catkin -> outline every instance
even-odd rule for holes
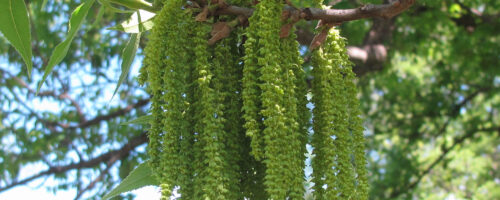
[[[310,91],[293,27],[289,36],[280,39],[281,26],[291,21],[281,21],[284,2],[277,0],[263,0],[254,5],[255,9],[247,27],[232,27],[231,34],[212,45],[208,45],[212,24],[232,21],[236,17],[226,16],[213,17],[202,22],[195,20],[197,10],[185,6],[186,2],[182,0],[163,1],[163,6],[155,18],[155,24],[149,36],[139,82],[148,86],[147,91],[151,93],[151,111],[153,118],[148,134],[150,140],[148,150],[150,165],[161,184],[162,199],[170,199],[173,190],[180,194],[182,199],[201,199],[206,200],[231,199],[302,199],[305,193],[304,176],[306,145],[312,145],[314,157],[311,162],[315,199],[368,199],[368,187],[362,121],[352,67],[345,50],[345,41],[336,29],[331,30],[324,44],[312,52],[312,81]],[[227,2],[238,5],[251,6],[252,0],[233,0]],[[309,91],[313,95],[310,103],[306,96]],[[306,105],[313,105],[312,113]],[[313,133],[307,131],[312,127]]]

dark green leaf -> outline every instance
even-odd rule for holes
[[[31,76],[32,65],[31,34],[30,29],[30,25],[27,11],[26,6],[22,0],[0,0],[0,31],[4,36],[11,44],[21,55],[23,59],[27,66],[28,72],[28,76]]]
[[[59,64],[63,59],[66,55],[70,45],[78,30],[81,26],[84,21],[87,14],[89,10],[92,6],[95,0],[87,0],[75,9],[71,15],[69,24],[68,33],[64,41],[57,45],[52,53],[48,64],[45,70],[42,80],[39,84],[37,88],[37,93],[38,93],[42,85],[46,79],[53,69],[55,65]]]
[[[145,162],[141,164],[128,175],[119,185],[101,199],[105,200],[113,197],[118,195],[122,193],[128,192],[145,186],[154,185],[159,185],[159,183],[155,178],[152,173],[152,171],[147,162]]]

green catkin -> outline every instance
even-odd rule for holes
[[[335,71],[332,78],[333,79],[332,83],[336,87],[334,97],[337,101],[334,108],[337,112],[334,120],[334,126],[336,139],[334,140],[337,150],[337,158],[338,174],[337,174],[339,183],[337,184],[340,192],[341,199],[352,199],[355,190],[354,187],[354,175],[353,166],[351,162],[352,143],[351,136],[348,126],[349,126],[347,104],[348,103],[342,71],[348,61],[348,57],[342,55],[344,49],[343,40],[340,36],[338,30],[332,29],[326,42],[327,46],[323,47],[326,49],[326,53],[332,61],[331,64]],[[338,195],[333,193],[328,196]]]
[[[227,199],[242,199],[239,182],[240,178],[240,168],[238,164],[241,158],[240,153],[241,142],[240,138],[245,137],[241,126],[240,113],[241,108],[239,90],[240,89],[239,82],[240,78],[239,73],[241,66],[237,66],[238,57],[237,48],[234,44],[235,34],[230,37],[223,40],[216,44],[212,63],[214,64],[214,89],[219,92],[217,103],[220,105],[224,105],[223,110],[225,136],[224,137],[225,150],[220,153],[225,153],[225,164],[226,180],[224,181],[227,185],[229,191]]]
[[[227,154],[225,154],[225,146],[224,141],[225,133],[223,124],[224,122],[222,110],[223,108],[222,102],[217,101],[221,92],[214,88],[213,84],[217,83],[217,77],[214,76],[214,71],[209,61],[210,55],[208,49],[207,38],[211,27],[198,22],[194,28],[196,35],[192,38],[195,44],[194,51],[195,61],[198,74],[198,88],[200,92],[199,106],[202,108],[200,121],[201,125],[200,139],[204,145],[201,150],[205,158],[202,162],[205,166],[201,173],[203,182],[203,186],[201,188],[203,192],[202,199],[227,199],[229,191],[227,185],[225,163],[227,159]]]
[[[357,98],[357,89],[354,83],[355,75],[352,70],[352,63],[347,60],[349,58],[342,58],[347,62],[343,64],[344,67],[342,71],[344,75],[344,79],[346,90],[347,103],[349,116],[349,129],[352,135],[352,146],[354,157],[354,163],[357,181],[356,190],[353,199],[358,199],[363,200],[368,199],[368,185],[366,164],[365,149],[365,140],[363,134],[364,129],[362,125],[362,119],[360,118],[361,112],[359,108],[359,102]],[[342,56],[347,57],[346,49],[342,48],[340,52]],[[345,47],[345,40],[339,40],[340,46]]]
[[[312,160],[313,173],[312,174],[313,178],[315,195],[316,199],[321,200],[325,199],[325,191],[323,188],[326,183],[326,173],[329,171],[333,171],[333,169],[327,166],[334,164],[335,155],[328,155],[335,151],[335,147],[333,143],[330,139],[330,136],[334,134],[332,129],[328,127],[333,115],[333,106],[326,101],[332,98],[330,94],[325,91],[329,91],[331,86],[327,79],[329,75],[329,71],[327,67],[329,64],[323,54],[323,49],[320,48],[313,52],[312,59],[312,65],[314,66],[312,70],[312,76],[314,77],[312,81],[312,103],[314,104],[313,115],[313,130],[314,132],[311,143],[314,148],[313,153],[315,155]],[[330,182],[335,182],[336,177],[334,173],[333,175],[328,177]],[[335,188],[330,185],[330,189]]]
[[[246,30],[246,36],[247,38],[244,44],[245,50],[242,84],[243,85],[242,94],[243,105],[242,109],[244,112],[243,117],[245,120],[244,128],[246,129],[246,135],[251,138],[251,153],[257,160],[261,160],[263,158],[264,144],[262,133],[262,123],[261,121],[262,117],[259,112],[261,108],[260,97],[259,79],[258,78],[260,74],[257,60],[259,56],[258,39],[257,33],[259,30],[258,24],[260,20],[260,15],[253,15],[249,19],[250,26]]]
[[[261,97],[262,107],[261,114],[264,119],[263,123],[265,127],[263,131],[264,145],[264,162],[266,166],[265,185],[270,199],[285,199],[289,188],[287,187],[286,176],[283,172],[289,167],[284,149],[287,144],[283,143],[287,133],[286,121],[283,112],[283,101],[284,91],[282,85],[282,74],[279,61],[282,58],[274,52],[279,52],[279,36],[281,7],[271,0],[265,0],[257,4],[254,15],[259,16],[257,37],[259,38],[259,56],[257,60],[261,76],[258,78],[261,82],[260,87],[262,91]]]
[[[284,96],[284,103],[285,115],[290,132],[286,136],[286,140],[290,143],[286,146],[287,158],[289,159],[290,169],[289,177],[290,191],[288,197],[291,199],[302,199],[303,195],[305,191],[303,186],[304,162],[305,158],[304,154],[306,151],[305,146],[307,139],[307,130],[304,126],[306,116],[299,116],[299,111],[304,112],[303,108],[307,109],[304,100],[307,100],[303,91],[299,91],[300,82],[303,80],[297,80],[297,75],[303,72],[301,65],[302,61],[298,52],[298,42],[295,40],[296,36],[293,30],[291,35],[285,38],[281,39],[281,52],[282,58],[281,69],[283,73],[283,79],[285,95]]]
[[[142,69],[146,69],[149,86],[151,90],[152,96],[151,103],[152,101],[151,112],[154,119],[151,123],[151,128],[148,133],[149,139],[148,153],[150,157],[150,164],[158,179],[162,181],[162,177],[161,173],[164,169],[160,159],[162,146],[161,140],[163,129],[163,109],[162,107],[163,103],[162,99],[163,83],[162,79],[164,58],[163,53],[165,51],[166,41],[162,39],[168,36],[167,31],[167,26],[169,18],[169,8],[163,7],[155,19],[155,23],[159,24],[153,28],[148,44],[145,49],[144,67]],[[162,184],[162,188],[168,187]],[[163,192],[167,191],[162,189]],[[142,74],[146,74],[144,71]]]
[[[183,194],[181,199],[192,199],[193,189],[193,172],[194,152],[192,151],[194,139],[194,130],[192,124],[194,124],[192,111],[194,111],[191,106],[194,102],[194,92],[190,83],[192,83],[194,67],[188,63],[192,62],[189,56],[193,54],[188,47],[193,46],[193,42],[187,38],[184,34],[179,34],[180,38],[172,38],[176,42],[178,46],[183,47],[178,49],[172,48],[178,54],[172,54],[172,60],[177,67],[178,71],[173,76],[177,76],[177,84],[182,84],[182,90],[177,93],[177,97],[183,101],[178,102],[178,107],[182,108],[178,114],[182,121],[178,130],[179,150],[179,169],[177,183],[176,185],[180,186],[178,193]],[[189,10],[183,12],[183,16],[178,24],[178,29],[184,32],[194,25],[194,20],[190,19],[191,14]],[[171,80],[176,81],[173,77]],[[170,120],[168,117],[166,120]]]
[[[195,22],[193,10],[184,8],[184,0],[164,1],[162,10],[158,13],[145,51],[146,55],[139,80],[142,84],[147,81],[152,97],[151,111],[154,118],[149,134],[150,142],[148,149],[151,166],[161,184],[162,199],[169,199],[173,189],[177,187],[182,199],[302,199],[304,192],[304,162],[311,114],[307,106],[307,83],[294,31],[288,37],[280,39],[282,0],[263,0],[258,3],[246,29],[240,27],[233,31],[229,37],[221,40],[211,47],[207,43],[212,22],[230,20],[232,17],[222,17],[203,22]],[[313,76],[312,89],[314,109],[312,145],[315,157],[312,161],[315,199],[367,199],[367,182],[365,165],[363,129],[356,97],[355,76],[345,50],[345,41],[339,36],[338,31],[332,30],[324,45],[312,53]],[[250,1],[232,0],[236,4],[248,5]]]
[[[187,59],[188,53],[184,45],[188,42],[183,33],[186,28],[185,24],[190,22],[189,13],[182,9],[184,1],[180,0],[165,1],[165,7],[170,8],[169,13],[170,17],[168,27],[168,32],[167,47],[164,52],[164,72],[163,79],[165,90],[163,91],[164,109],[164,133],[163,142],[162,163],[165,168],[163,171],[164,183],[170,185],[170,191],[177,185],[184,189],[188,189],[189,183],[189,170],[185,168],[189,163],[189,159],[185,153],[181,153],[181,149],[189,149],[189,125],[184,114],[187,110],[186,99],[187,79],[190,68],[187,64]]]
[[[312,143],[314,147],[315,157],[313,161],[313,180],[315,184],[316,199],[367,199],[367,187],[364,148],[363,130],[360,117],[359,104],[356,99],[356,89],[353,81],[355,77],[345,49],[345,42],[336,29],[332,29],[329,34],[324,46],[313,52],[313,102],[315,106],[313,110],[313,127],[314,133]],[[354,163],[350,162],[354,156]],[[326,183],[326,190],[322,188]]]
[[[264,161],[266,168],[265,181],[266,191],[270,199],[284,199],[288,197],[295,199],[301,198],[303,194],[302,178],[303,174],[302,168],[303,162],[300,152],[301,143],[299,139],[296,105],[297,101],[294,90],[295,76],[293,73],[293,66],[289,59],[277,52],[281,52],[281,42],[279,38],[279,32],[281,28],[281,24],[280,20],[282,7],[281,1],[264,0],[257,4],[253,17],[249,19],[250,25],[249,29],[256,32],[252,34],[248,34],[248,40],[251,44],[246,47],[246,53],[254,53],[257,63],[254,59],[252,64],[256,64],[260,73],[259,84],[261,91],[260,99],[262,107],[260,113],[262,115],[264,128],[262,134],[264,141]],[[262,137],[258,137],[257,140],[261,141]],[[250,52],[257,50],[257,52]]]

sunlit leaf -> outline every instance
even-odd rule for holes
[[[147,162],[145,162],[141,164],[128,175],[119,185],[103,197],[102,200],[105,200],[113,197],[118,195],[122,193],[128,192],[145,186],[154,185],[159,185],[159,182],[157,181],[152,173],[152,171]]]
[[[55,66],[61,62],[66,55],[70,45],[78,30],[81,26],[84,21],[87,14],[89,10],[92,6],[95,0],[87,0],[75,9],[71,15],[70,21],[68,27],[68,33],[64,41],[57,45],[54,50],[47,65],[42,79],[37,88],[37,93],[38,93],[42,85]]]
[[[11,44],[21,55],[23,59],[27,66],[28,72],[28,76],[30,76],[32,69],[32,61],[31,38],[30,25],[27,11],[26,6],[23,1],[19,0],[0,0],[0,31],[3,35]]]

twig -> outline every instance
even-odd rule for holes
[[[104,178],[104,176],[108,174],[110,169],[113,165],[117,161],[121,158],[115,155],[107,162],[106,167],[105,169],[101,171],[98,177],[97,177],[91,182],[83,189],[78,191],[77,196],[76,194],[75,200],[76,200],[80,199],[83,194],[87,191],[95,187],[96,184]]]

